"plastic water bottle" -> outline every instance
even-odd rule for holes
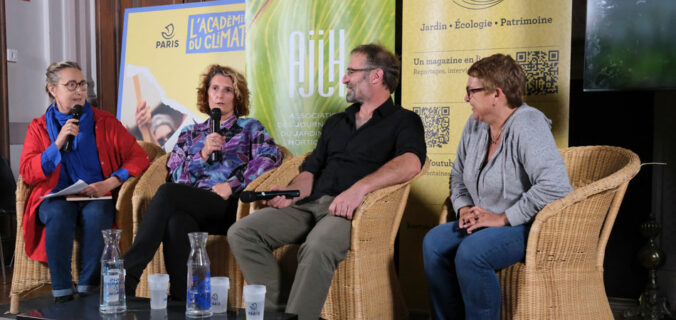
[[[206,250],[206,245],[208,234],[205,232],[197,232],[193,233],[188,233],[191,249],[187,264],[187,286],[186,309],[186,316],[192,318],[200,318],[212,316],[211,305],[210,265]]]
[[[125,281],[125,272],[123,260],[120,253],[119,245],[121,230],[113,229],[102,230],[105,243],[104,250],[101,259],[101,274],[100,297],[100,304],[99,309],[101,313],[120,313],[126,311],[126,301],[124,285]]]

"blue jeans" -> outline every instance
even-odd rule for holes
[[[424,266],[429,286],[432,319],[500,319],[501,288],[495,271],[509,266],[524,259],[528,233],[531,225],[510,226],[485,228],[468,235],[459,230],[456,222],[451,222],[436,227],[429,231],[424,238],[423,245]]]
[[[115,209],[113,200],[80,201],[70,202],[61,197],[43,200],[38,209],[39,220],[45,225],[45,244],[54,297],[64,296],[73,294],[73,285],[71,273],[71,264],[73,244],[76,226],[81,225],[81,268],[77,292],[89,292],[99,285],[100,259],[104,245],[102,230],[111,228],[114,219]]]

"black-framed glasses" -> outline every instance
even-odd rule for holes
[[[346,73],[347,75],[351,75],[356,72],[365,71],[370,71],[376,69],[376,67],[368,67],[364,68],[347,68],[346,71],[347,71]]]
[[[88,84],[86,80],[83,80],[79,82],[77,82],[73,80],[71,80],[64,84],[60,84],[66,87],[69,91],[74,91],[78,88],[81,90],[87,90],[88,86]]]
[[[471,97],[474,93],[480,92],[485,90],[487,89],[483,87],[477,88],[472,88],[466,87],[466,91],[467,97]]]

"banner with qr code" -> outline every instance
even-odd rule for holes
[[[137,139],[155,143],[161,146],[167,151],[171,151],[183,127],[205,119],[206,115],[197,110],[197,90],[202,75],[210,64],[227,65],[244,73],[245,55],[245,0],[221,0],[217,1],[134,8],[125,10],[124,29],[121,56],[121,67],[119,79],[117,117]]]
[[[261,121],[279,144],[283,145],[297,155],[313,150],[324,122],[332,114],[343,111],[348,105],[345,99],[347,89],[341,82],[349,61],[352,48],[365,43],[377,42],[394,51],[395,37],[395,0],[355,0],[333,1],[300,0],[290,1],[247,0],[247,48],[256,48],[247,52],[247,76],[252,94],[252,116]]]
[[[419,284],[426,283],[419,249],[426,232],[438,224],[441,206],[449,194],[449,176],[464,125],[471,113],[471,106],[464,101],[468,77],[466,70],[477,60],[496,53],[509,54],[521,65],[528,77],[525,102],[543,111],[553,122],[552,130],[559,148],[568,146],[568,125],[572,2],[548,0],[446,0],[403,0],[402,19],[402,105],[420,114],[425,126],[425,134],[431,166],[427,174],[415,181],[400,231],[400,276],[409,308],[428,309],[427,288]]]

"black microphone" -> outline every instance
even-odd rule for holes
[[[75,137],[72,135],[68,135],[66,141],[62,147],[63,152],[71,152],[73,148],[74,140]],[[83,112],[83,107],[80,105],[75,105],[71,110],[70,114],[71,114],[73,119],[79,120]]]
[[[241,192],[240,196],[240,200],[246,203],[255,201],[260,200],[268,200],[273,198],[277,196],[283,196],[287,198],[292,198],[300,196],[300,190],[280,190],[278,191],[261,191],[263,192],[245,191]]]
[[[211,119],[211,131],[212,133],[220,131],[221,110],[219,108],[211,109],[210,117]],[[220,150],[214,150],[210,155],[208,161],[209,163],[213,163],[222,161],[222,154]]]

